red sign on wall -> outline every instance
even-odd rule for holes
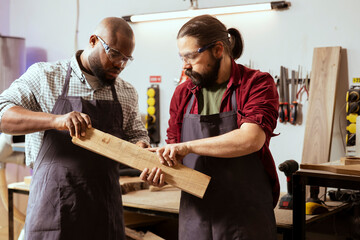
[[[150,76],[150,83],[161,83],[161,76]]]

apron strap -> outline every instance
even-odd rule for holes
[[[69,83],[71,75],[72,67],[71,69],[70,62],[69,64],[65,80],[65,85],[64,83],[63,89],[61,95],[61,97],[66,97],[68,92]]]
[[[112,86],[111,84],[111,87],[113,98],[114,101],[119,102],[118,99],[115,87],[114,83]]]
[[[194,101],[195,96],[193,93],[189,103],[187,107],[186,114],[189,114]]]
[[[234,89],[232,93],[231,101],[232,105],[232,109],[233,111],[237,111],[237,107],[236,94],[236,90]]]
[[[237,111],[237,106],[236,95],[236,91],[235,89],[232,93],[231,99],[232,109],[233,111]],[[188,105],[187,104],[186,114],[189,114],[194,101],[195,96],[193,93],[192,96]]]

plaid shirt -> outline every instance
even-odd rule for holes
[[[87,100],[113,100],[111,88],[108,86],[97,89],[93,89],[86,80],[79,66],[75,55],[69,60],[64,60],[53,63],[37,63],[33,65],[18,79],[13,82],[11,86],[0,95],[0,122],[5,111],[14,106],[21,106],[31,111],[51,113],[56,101],[61,94],[65,79],[69,62],[72,68],[72,71],[69,85],[68,96],[80,96]],[[141,140],[148,143],[149,139],[138,109],[138,96],[136,91],[132,85],[119,78],[118,78],[115,84],[118,99],[122,107],[123,115],[123,126],[126,139],[130,142],[135,143]],[[25,148],[26,146],[26,164],[32,167],[36,159],[42,143],[44,131],[26,134]],[[79,50],[76,55],[81,53]]]

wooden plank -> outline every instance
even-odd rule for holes
[[[318,170],[327,171],[335,173],[342,174],[353,175],[360,176],[360,165],[332,165],[314,164],[300,164],[300,168],[303,169],[307,169]]]
[[[142,170],[145,168],[153,169],[151,168],[156,167],[161,168],[165,176],[166,182],[185,191],[197,197],[202,198],[210,181],[210,177],[204,174],[187,167],[181,164],[171,167],[166,166],[160,163],[158,157],[153,153],[134,144],[128,142],[116,137],[93,128],[90,129],[87,129],[86,136],[79,138],[73,137],[72,140],[74,144],[124,164],[136,169]]]
[[[357,157],[342,157],[340,160],[341,164],[344,165],[355,165],[360,164],[360,159]]]
[[[340,53],[341,47],[326,47],[322,48],[315,48],[314,50],[313,59],[310,82],[309,102],[307,114],[304,142],[302,157],[302,163],[308,163],[315,164],[328,162],[330,154],[335,103],[336,92],[336,88],[338,80],[338,76],[340,59]]]
[[[139,231],[139,232],[134,230],[127,227],[125,227],[125,232],[126,236],[130,237],[131,239],[138,240],[166,240],[156,235],[149,231],[144,234],[143,232]]]
[[[132,212],[126,210],[125,209],[123,213],[124,219],[124,223],[126,227],[132,228],[136,228],[149,226],[157,224],[163,221],[168,219],[168,218],[151,215]]]
[[[158,191],[152,192],[147,189],[131,192],[127,194],[122,196],[123,206],[143,209],[148,210],[160,211],[170,213],[179,213],[179,207],[180,203],[181,191],[176,188],[176,190],[170,191]]]

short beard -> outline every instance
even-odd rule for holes
[[[220,63],[222,58],[216,59],[214,56],[213,58],[215,61],[215,63],[213,67],[211,68],[209,72],[202,74],[199,73],[191,69],[187,69],[185,72],[185,73],[191,80],[196,86],[205,87],[205,88],[211,86],[215,83],[218,78],[218,75],[220,67]]]
[[[106,73],[101,63],[99,55],[94,52],[90,54],[88,59],[89,61],[90,68],[92,72],[99,80],[103,86],[110,86],[114,85],[116,78],[108,78],[106,77]]]

